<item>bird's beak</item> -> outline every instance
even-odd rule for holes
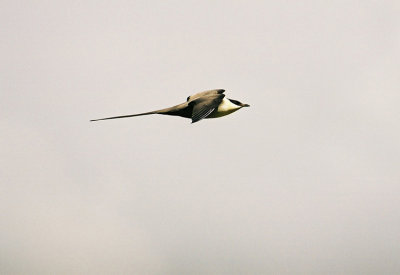
[[[241,104],[242,107],[250,107],[250,105],[248,104]]]

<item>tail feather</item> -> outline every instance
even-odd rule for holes
[[[189,103],[185,102],[168,108],[143,113],[127,115],[118,116],[103,118],[90,120],[91,122],[96,121],[114,119],[125,118],[139,116],[155,114],[170,115],[186,117],[191,117],[191,108],[188,108],[188,104]]]
[[[150,112],[136,114],[126,115],[111,117],[96,119],[90,120],[91,122],[95,121],[106,120],[114,119],[125,118],[139,116],[155,114],[157,114],[157,111],[154,111]]]

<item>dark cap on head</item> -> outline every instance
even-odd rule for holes
[[[242,103],[241,102],[237,100],[229,99],[231,102],[239,106],[244,107],[248,107],[251,105]]]

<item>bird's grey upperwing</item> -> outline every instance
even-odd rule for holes
[[[192,116],[191,107],[189,109],[188,102],[186,102],[167,108],[149,112],[134,114],[118,116],[110,117],[103,118],[90,120],[91,121],[107,120],[112,119],[125,118],[139,116],[155,114],[172,115],[176,116],[180,116],[189,118]]]
[[[211,94],[206,96],[202,96],[193,100],[192,99],[189,103],[189,107],[191,106],[193,107],[192,114],[192,123],[198,122],[199,121],[205,118],[213,112],[219,105],[222,101],[225,96],[225,95],[221,93],[216,93],[218,94]]]
[[[209,90],[197,93],[188,97],[187,100],[187,102],[190,102],[196,99],[204,96],[215,95],[221,94],[225,92],[225,90],[223,89],[215,89],[213,90]]]

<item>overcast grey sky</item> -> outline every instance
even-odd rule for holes
[[[0,5],[0,274],[388,274],[400,273],[400,125],[400,1],[335,1],[3,1]],[[192,93],[215,88],[227,89],[226,96],[252,105],[229,116],[191,124],[189,119],[156,115],[144,117],[89,123],[89,119],[148,111],[181,103]]]

